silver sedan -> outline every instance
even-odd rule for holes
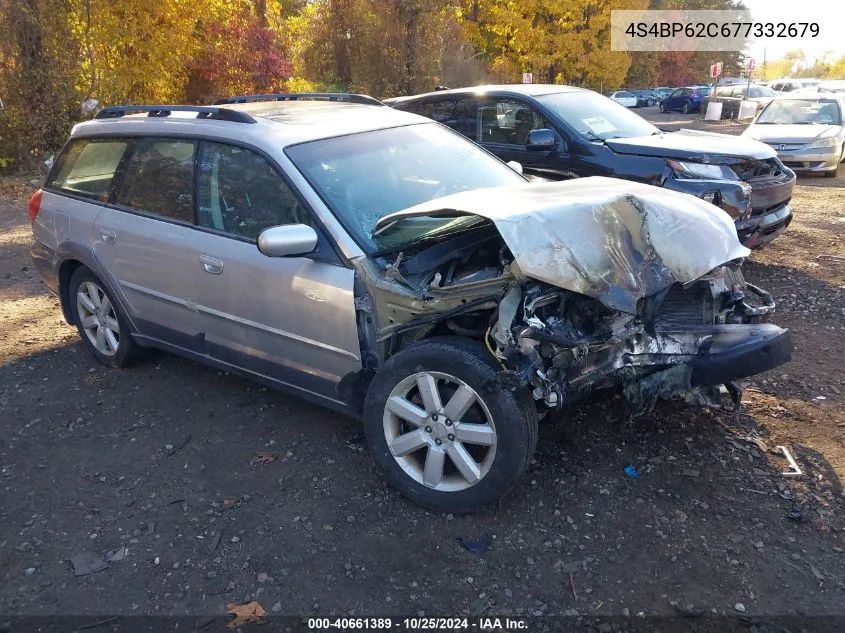
[[[800,95],[793,93],[774,99],[742,134],[771,145],[776,150],[781,161],[788,167],[797,172],[810,173],[823,173],[828,177],[836,177],[840,165],[845,158],[845,127],[843,117],[845,110],[845,101],[840,95],[823,93]]]

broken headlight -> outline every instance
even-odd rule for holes
[[[673,170],[677,177],[691,179],[719,179],[736,180],[735,174],[726,166],[673,160],[667,159],[666,162]]]

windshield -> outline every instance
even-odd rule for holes
[[[755,122],[757,124],[818,124],[841,125],[842,121],[839,105],[836,100],[804,99],[793,98],[795,99],[777,99],[771,102],[763,111]]]
[[[646,136],[660,132],[657,128],[638,115],[621,105],[606,97],[590,91],[571,92],[550,94],[537,97],[540,102],[556,114],[581,135],[590,139],[604,140],[614,138]]]
[[[772,97],[776,96],[775,91],[770,88],[766,86],[753,86],[748,90],[750,98],[759,98]]]
[[[476,216],[449,218],[421,217],[405,221],[377,236],[371,235],[376,222],[385,215],[446,195],[479,188],[524,184],[526,180],[506,165],[460,135],[436,123],[429,123],[366,132],[304,143],[287,148],[286,153],[357,242],[370,254],[464,230],[483,221]]]

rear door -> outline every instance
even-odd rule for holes
[[[193,187],[196,141],[176,138],[140,138],[135,140],[121,167],[116,188],[110,195],[110,203],[104,207],[94,222],[93,245],[95,252],[115,279],[128,302],[128,310],[140,334],[193,351],[201,351],[201,325],[195,302],[194,275],[197,259],[193,238]]]
[[[345,374],[361,369],[360,353],[353,294],[354,271],[344,265],[306,207],[271,161],[254,150],[224,143],[202,141],[200,145],[198,188],[198,229],[195,237],[199,260],[193,261],[190,270],[194,273],[208,354],[216,359],[305,392],[337,401],[336,384]],[[256,238],[264,228],[287,224],[309,224],[321,235],[316,252],[307,256],[275,258],[265,256],[257,249]]]

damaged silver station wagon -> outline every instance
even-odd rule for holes
[[[332,408],[362,417],[373,456],[390,481],[410,499],[441,512],[471,512],[497,501],[517,483],[536,449],[538,418],[601,388],[621,388],[634,415],[648,411],[658,398],[680,396],[692,403],[709,403],[723,384],[738,398],[735,380],[784,364],[792,351],[788,331],[765,322],[774,306],[770,295],[743,280],[740,265],[750,252],[738,242],[732,218],[713,205],[688,195],[617,179],[589,178],[559,183],[528,183],[518,171],[444,126],[357,95],[264,95],[234,98],[219,106],[126,106],[103,109],[93,121],[77,125],[29,208],[34,237],[32,254],[45,282],[60,298],[65,318],[78,327],[83,344],[104,365],[125,366],[141,347],[157,347],[282,388]]]

